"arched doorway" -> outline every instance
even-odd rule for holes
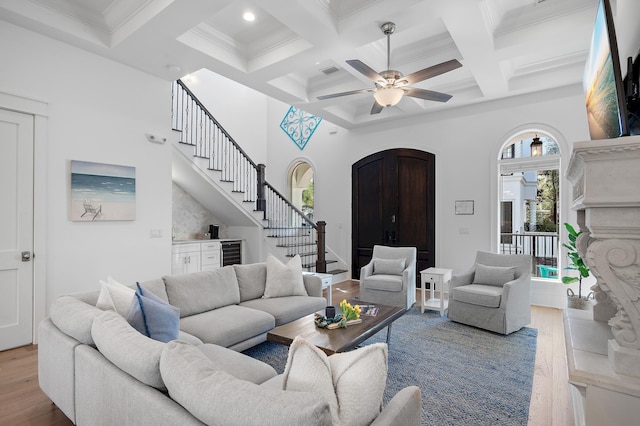
[[[553,136],[543,131],[532,129],[519,132],[504,143],[498,160],[499,172],[499,243],[498,252],[508,254],[530,254],[534,259],[532,274],[537,277],[557,279],[559,275],[559,233],[561,229],[560,204],[560,148]]]
[[[371,260],[374,245],[417,247],[417,272],[435,265],[435,155],[424,151],[400,148],[382,151],[365,157],[352,165],[352,276],[359,278],[360,268]],[[421,274],[416,273],[417,281]]]
[[[314,172],[312,167],[307,161],[297,161],[290,167],[288,175],[289,196],[292,204],[310,218],[309,219],[313,220],[314,202]]]

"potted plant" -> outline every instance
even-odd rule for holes
[[[570,265],[564,269],[577,270],[579,273],[578,277],[572,276],[563,276],[562,281],[564,284],[579,283],[577,296],[571,288],[567,288],[568,304],[568,308],[581,309],[588,309],[593,298],[593,292],[589,292],[584,298],[582,295],[582,279],[588,277],[590,273],[588,266],[585,264],[577,250],[576,242],[578,237],[582,234],[582,231],[577,231],[568,223],[563,223],[568,233],[569,244],[563,242],[563,246],[568,250],[568,256],[570,260]]]

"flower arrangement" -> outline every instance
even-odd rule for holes
[[[340,304],[340,313],[333,318],[327,318],[318,313],[315,314],[314,321],[317,327],[329,329],[346,328],[348,325],[355,324],[362,322],[360,318],[361,309],[359,305],[353,306],[344,299]]]
[[[360,317],[361,309],[359,305],[353,306],[344,299],[340,304],[340,309],[342,313],[342,317],[345,321],[349,321],[357,319]]]

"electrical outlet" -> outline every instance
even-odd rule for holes
[[[150,238],[162,238],[163,234],[161,229],[150,229]]]

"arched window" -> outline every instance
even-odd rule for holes
[[[313,169],[310,164],[304,161],[298,161],[293,164],[289,171],[289,190],[290,200],[292,204],[310,218],[309,219],[313,220],[314,199],[314,192]]]
[[[559,233],[561,229],[560,208],[560,148],[552,137],[544,132],[531,130],[519,133],[504,144],[498,161],[499,169],[499,224],[499,252],[507,254],[529,254],[533,256],[532,274],[536,277],[558,279]]]

